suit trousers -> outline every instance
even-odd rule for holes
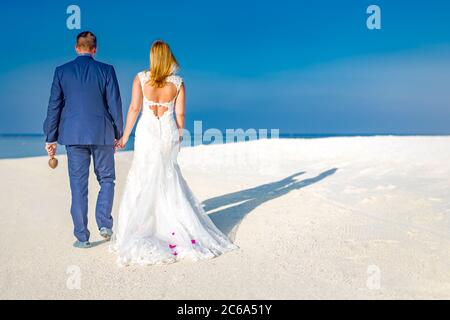
[[[68,161],[68,167],[72,199],[71,208],[71,215],[73,220],[75,237],[80,241],[88,241],[90,236],[88,228],[88,188],[89,170],[91,159],[93,159],[94,170],[100,189],[97,199],[95,215],[98,228],[106,227],[112,230],[113,219],[111,215],[114,197],[115,179],[114,146],[110,145],[66,145]]]

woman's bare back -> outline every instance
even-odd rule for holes
[[[172,102],[176,98],[177,94],[177,88],[175,84],[168,82],[164,86],[160,88],[154,87],[149,84],[144,84],[143,90],[143,94],[145,99],[150,102],[149,107],[157,118],[159,118],[169,109],[165,104]]]

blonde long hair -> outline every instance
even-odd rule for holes
[[[179,68],[179,65],[168,44],[161,40],[157,40],[152,43],[150,51],[150,78],[148,82],[151,86],[159,88],[163,87],[165,84],[166,78]]]

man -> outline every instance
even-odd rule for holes
[[[101,189],[98,195],[96,207],[96,220],[101,236],[107,240],[111,239],[113,220],[111,214],[114,195],[115,177],[114,155],[116,141],[121,138],[123,131],[123,121],[121,97],[115,71],[112,66],[93,60],[97,50],[97,43],[96,36],[91,32],[87,31],[78,34],[76,44],[76,50],[78,57],[74,60],[56,68],[52,85],[46,120],[44,124],[44,130],[46,137],[46,149],[50,158],[56,154],[57,143],[66,146],[68,161],[68,168],[72,198],[71,213],[74,226],[74,234],[77,240],[73,245],[78,248],[88,248],[92,246],[89,241],[90,233],[87,227],[88,223],[88,182],[90,162],[92,157],[95,173]]]

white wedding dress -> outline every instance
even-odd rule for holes
[[[213,258],[237,247],[215,226],[191,191],[183,177],[177,162],[177,156],[180,148],[179,135],[174,116],[174,108],[176,99],[182,83],[182,78],[173,74],[167,78],[166,82],[174,84],[177,90],[177,95],[171,102],[157,103],[146,99],[143,91],[143,104],[142,113],[137,125],[135,133],[135,144],[133,160],[127,179],[119,211],[117,231],[109,248],[118,255],[118,265],[138,264],[142,265],[171,263],[183,259],[197,260]],[[159,106],[168,108],[159,119],[149,107]],[[149,71],[138,73],[142,89],[149,78]]]

